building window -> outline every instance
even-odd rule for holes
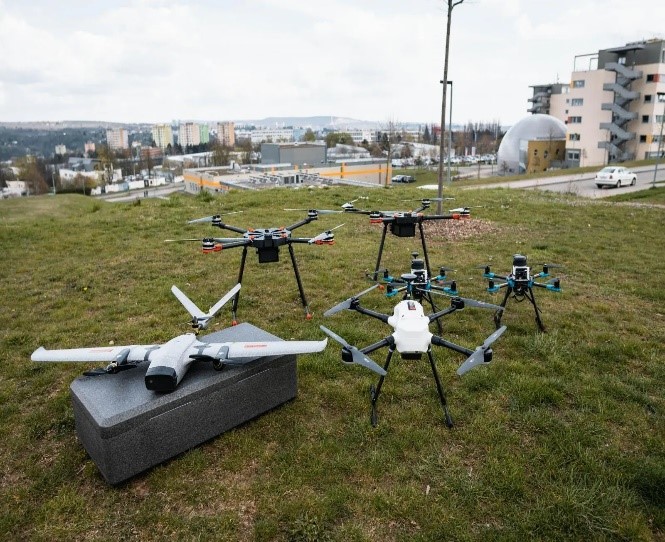
[[[642,115],[642,123],[648,123],[649,121],[649,115]]]
[[[646,82],[658,82],[662,79],[661,78],[660,74],[648,74],[646,78]]]
[[[574,106],[582,106],[583,104],[583,99],[581,98],[573,98],[571,101],[571,105]]]
[[[568,117],[568,123],[571,124],[578,124],[582,122],[582,117],[580,116],[572,116]]]
[[[569,150],[567,153],[567,159],[570,160],[579,160],[580,158],[580,151],[578,150]]]
[[[652,101],[652,95],[649,94],[644,96],[644,102],[647,103],[651,103]]]
[[[573,81],[572,82],[572,87],[575,88],[584,88],[585,84],[585,80],[575,80]]]
[[[646,143],[647,141],[647,136],[645,135],[640,135],[640,143]]]
[[[572,141],[580,141],[581,139],[581,135],[578,133],[570,133],[569,136],[569,140]]]
[[[662,124],[664,119],[665,115],[655,115],[655,122],[659,124]]]

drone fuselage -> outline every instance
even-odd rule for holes
[[[424,313],[422,305],[417,300],[403,300],[396,305],[394,309],[393,315],[388,318],[388,324],[394,328],[393,336],[396,350],[404,357],[415,357],[419,358],[422,353],[426,353],[430,349],[431,341],[433,335],[429,330],[430,319]]]
[[[190,333],[181,335],[172,339],[161,346],[151,354],[149,354],[150,364],[145,375],[145,385],[148,390],[166,392],[175,390],[175,389],[187,372],[193,360],[189,356],[191,347],[197,339],[195,334]]]

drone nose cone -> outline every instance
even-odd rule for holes
[[[174,368],[165,366],[155,366],[148,369],[145,376],[145,384],[147,389],[150,390],[160,392],[169,392],[174,391],[177,385],[177,375]]]

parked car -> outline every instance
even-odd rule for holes
[[[618,188],[624,185],[634,186],[636,183],[636,174],[625,167],[615,166],[607,166],[598,172],[595,177],[595,183],[598,188],[609,187],[614,187]]]
[[[411,183],[416,181],[415,177],[408,175],[397,175],[393,177],[392,176],[391,182],[394,183]]]

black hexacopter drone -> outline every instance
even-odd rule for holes
[[[369,213],[370,223],[383,224],[383,230],[373,277],[376,281],[380,268],[386,235],[388,230],[397,237],[415,237],[416,224],[420,233],[425,265],[428,275],[432,275],[423,227],[423,222],[435,220],[457,220],[470,218],[470,208],[464,207],[450,210],[449,214],[435,215],[425,215],[421,212],[428,209],[432,201],[438,201],[438,198],[420,200],[421,206],[413,211],[373,211]]]
[[[456,220],[470,218],[470,207],[462,207],[449,210],[449,214],[439,215],[425,215],[421,212],[428,209],[433,201],[440,201],[453,198],[426,198],[418,200],[421,206],[412,211],[376,211],[356,208],[353,204],[356,200],[343,204],[341,210],[309,210],[310,213],[315,212],[320,214],[339,213],[351,213],[369,216],[370,223],[384,225],[374,272],[371,278],[377,281],[380,271],[380,267],[387,231],[398,237],[415,237],[416,225],[419,229],[427,273],[432,275],[422,222],[433,220]],[[300,211],[303,209],[285,209],[292,211]]]
[[[216,227],[242,234],[242,237],[223,238],[209,237],[201,239],[187,239],[167,240],[167,242],[186,241],[197,241],[202,242],[202,249],[204,253],[216,252],[235,247],[243,247],[238,278],[238,283],[242,283],[248,247],[255,247],[259,263],[269,263],[279,261],[279,248],[287,244],[301,300],[307,320],[312,317],[304,291],[294,251],[292,244],[297,243],[315,245],[329,245],[334,244],[334,230],[342,226],[343,224],[312,237],[304,238],[292,237],[292,231],[317,219],[319,214],[315,211],[308,211],[308,216],[304,219],[286,227],[280,227],[249,229],[241,228],[224,223],[221,214],[192,220],[187,223],[210,223]],[[239,296],[239,291],[234,298],[232,308],[233,325],[237,324],[236,318]]]
[[[346,300],[325,312],[323,316],[329,316],[345,309],[354,310],[362,314],[375,318],[392,326],[394,331],[389,336],[361,349],[351,345],[326,327],[320,326],[325,333],[342,345],[342,362],[361,365],[379,374],[380,378],[376,386],[370,386],[371,414],[371,424],[377,426],[377,417],[376,406],[393,353],[397,350],[403,359],[410,360],[421,359],[422,354],[427,354],[444,414],[447,426],[452,428],[453,422],[448,410],[446,399],[431,350],[432,345],[442,346],[467,356],[467,358],[457,370],[458,375],[464,374],[478,365],[491,362],[493,355],[491,345],[506,330],[505,326],[497,330],[486,339],[482,345],[473,350],[460,346],[430,332],[429,325],[444,316],[465,308],[465,306],[503,310],[502,307],[459,297],[452,297],[450,307],[426,316],[422,306],[416,299],[406,299],[399,302],[395,307],[392,315],[384,314],[362,307],[359,298],[380,285],[377,284]],[[384,367],[380,366],[366,355],[384,347],[389,347]],[[411,288],[416,277],[413,273],[402,274],[401,279]]]
[[[487,290],[493,294],[503,288],[507,289],[500,305],[503,309],[511,295],[518,303],[526,299],[534,306],[536,322],[540,330],[544,332],[545,328],[540,317],[540,310],[536,303],[532,287],[536,287],[556,292],[561,291],[559,278],[552,278],[546,283],[538,283],[535,279],[550,277],[549,269],[562,267],[555,264],[543,264],[542,271],[531,276],[531,269],[527,264],[527,257],[517,253],[513,257],[512,272],[506,276],[498,275],[492,272],[489,265],[481,266],[484,270],[483,275],[489,281]],[[502,311],[497,310],[494,316],[494,321],[497,328],[501,326]],[[497,284],[497,279],[505,282]]]

